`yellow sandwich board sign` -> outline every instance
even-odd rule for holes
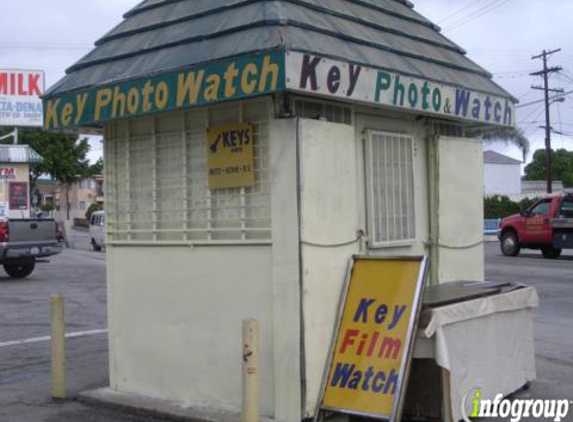
[[[320,419],[321,411],[325,410],[365,416],[397,422],[400,417],[403,395],[408,375],[414,336],[420,309],[421,297],[425,283],[427,261],[425,257],[383,259],[370,257],[354,257],[342,296],[340,313],[315,419]]]
[[[209,128],[207,132],[207,159],[208,185],[209,189],[216,189],[242,187],[251,187],[255,185],[254,174],[253,127],[250,123],[238,123],[230,125]]]

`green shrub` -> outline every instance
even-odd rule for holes
[[[495,195],[484,198],[484,218],[489,219],[503,218],[518,213],[534,204],[539,198],[531,199],[525,198],[518,202],[512,201],[506,196]]]
[[[50,212],[55,210],[55,208],[53,204],[47,203],[48,204],[43,204],[40,206],[40,210],[44,212]]]
[[[94,203],[90,205],[86,211],[85,216],[86,220],[89,222],[91,218],[92,213],[98,211],[103,210],[103,204],[99,203]]]

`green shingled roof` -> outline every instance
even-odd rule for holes
[[[43,157],[27,145],[0,145],[0,163],[41,163],[44,161]]]
[[[512,96],[494,82],[488,72],[466,57],[464,50],[442,35],[438,27],[416,12],[411,3],[403,0],[146,0],[124,15],[123,21],[96,42],[96,48],[67,70],[67,75],[48,91],[44,98],[48,98],[83,89],[95,88],[112,82],[137,78],[229,58],[275,50],[286,50],[313,54],[470,89],[514,100]]]

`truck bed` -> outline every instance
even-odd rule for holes
[[[573,218],[556,218],[551,220],[551,224],[553,228],[553,243],[554,247],[562,249],[573,249]]]
[[[57,226],[55,220],[50,218],[26,218],[24,219],[11,219],[0,221],[0,260],[3,262],[18,260],[33,260],[37,258],[47,257],[61,252],[61,246],[57,239]]]

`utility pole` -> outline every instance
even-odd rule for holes
[[[530,74],[533,76],[544,76],[544,87],[532,86],[533,89],[543,90],[545,97],[545,136],[546,158],[546,169],[547,189],[547,193],[552,193],[551,147],[551,135],[550,112],[549,92],[563,93],[563,89],[549,89],[549,73],[559,72],[562,68],[558,66],[548,68],[547,60],[549,56],[562,50],[560,48],[550,51],[545,50],[539,55],[531,57],[533,60],[538,59],[543,59],[543,70],[536,72]]]

